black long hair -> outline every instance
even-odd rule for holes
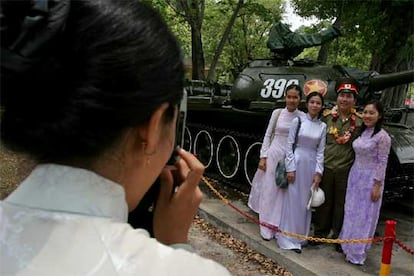
[[[372,137],[375,135],[382,129],[382,125],[384,117],[384,109],[383,105],[380,101],[376,100],[370,100],[365,106],[369,105],[373,105],[379,114],[379,117],[377,122],[375,126],[374,127],[374,131],[372,135],[370,136]],[[367,128],[365,124],[363,123],[361,127],[360,136],[366,128]]]
[[[1,140],[8,146],[15,150],[26,152],[43,161],[51,162],[65,160],[76,157],[95,157],[117,141],[127,128],[145,124],[157,108],[164,103],[170,103],[165,117],[166,121],[174,119],[174,110],[183,95],[184,72],[180,48],[174,36],[156,11],[139,1],[100,0],[64,1],[49,0],[47,9],[40,12],[31,6],[37,0],[8,1],[1,1],[2,24],[1,35],[1,103],[3,112],[1,120]],[[42,18],[34,28],[29,29],[24,24],[26,17],[33,17],[33,13],[38,13],[38,18]]]

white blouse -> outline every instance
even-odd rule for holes
[[[199,275],[230,275],[226,269],[219,264],[182,249],[176,249],[162,244],[149,236],[148,232],[142,229],[133,229],[127,222],[128,211],[123,187],[90,171],[61,165],[47,164],[38,166],[24,182],[8,197],[4,201],[0,201],[0,275]]]

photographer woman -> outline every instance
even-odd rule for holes
[[[10,148],[33,155],[40,163],[12,194],[0,203],[0,275],[228,275],[227,271],[220,265],[190,252],[174,247],[188,248],[187,239],[189,229],[202,197],[198,184],[204,168],[196,158],[182,150],[178,152],[181,158],[176,165],[175,175],[164,167],[173,151],[178,104],[183,94],[183,67],[178,44],[166,25],[155,11],[138,1],[96,0],[68,1],[2,1],[1,58],[1,102],[2,106],[1,131],[2,142]],[[150,238],[146,230],[134,229],[126,223],[129,211],[134,209],[159,176],[161,187],[154,214],[153,226],[155,239]],[[176,192],[172,192],[174,184],[180,185]]]

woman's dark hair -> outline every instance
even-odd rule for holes
[[[299,85],[295,84],[290,84],[292,85],[287,86],[285,90],[285,95],[286,97],[287,92],[288,91],[292,89],[297,90],[299,93],[299,98],[302,99],[302,95],[303,93],[302,89]]]
[[[318,115],[318,118],[322,115],[324,103],[324,99],[321,93],[317,92],[318,91],[314,91],[310,93],[309,93],[306,98],[306,105],[309,102],[312,97],[316,96],[320,98],[321,100],[322,107]]]
[[[320,98],[321,99],[322,107],[324,104],[324,99],[322,95],[321,94],[321,93],[315,91],[310,93],[309,93],[306,98],[306,103],[308,103],[312,97],[316,96]]]
[[[65,1],[71,5],[61,31],[54,33],[52,39],[48,39],[41,48],[47,48],[43,55],[25,57],[32,62],[29,68],[12,68],[21,66],[9,61],[15,55],[24,56],[11,40],[20,35],[13,32],[23,32],[17,26],[22,25],[22,18],[31,13],[30,9],[4,9],[2,0],[2,15],[13,28],[2,28],[2,36],[11,39],[2,39],[1,90],[1,103],[3,112],[1,120],[1,138],[4,143],[15,150],[26,152],[43,161],[62,161],[75,157],[95,157],[116,142],[127,128],[142,125],[147,122],[154,111],[163,103],[170,103],[165,118],[167,122],[173,120],[175,107],[182,97],[184,73],[180,48],[175,38],[158,13],[139,1],[97,0],[83,0],[81,1]],[[25,43],[29,46],[42,29],[49,26],[39,26]],[[26,13],[19,16],[6,17],[9,10]],[[49,0],[49,12],[54,13],[54,1]],[[3,1],[6,2],[27,3],[31,1]]]
[[[370,136],[372,137],[376,134],[381,130],[384,117],[384,109],[383,105],[380,101],[376,100],[370,100],[365,106],[369,105],[373,105],[377,111],[379,115],[378,121],[374,127],[374,131],[372,135]],[[360,136],[366,128],[367,128],[365,124],[363,123],[361,127]]]

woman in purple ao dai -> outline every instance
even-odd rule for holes
[[[306,209],[310,196],[310,189],[318,189],[324,169],[324,153],[326,141],[326,124],[319,120],[319,115],[323,106],[323,96],[318,92],[312,92],[307,95],[306,101],[308,112],[305,118],[302,117],[300,127],[298,118],[294,120],[288,136],[286,155],[285,161],[286,165],[287,177],[289,185],[287,189],[282,211],[280,226],[281,230],[308,236],[310,230],[311,218],[311,210]],[[285,249],[290,249],[299,254],[301,253],[301,248],[307,241],[295,238],[281,234],[277,236],[277,242],[280,248]],[[297,132],[298,126],[300,130]]]
[[[376,101],[372,101],[367,104],[364,109],[362,118],[364,123],[361,130],[361,135],[354,141],[352,145],[355,152],[355,160],[349,174],[345,202],[345,210],[343,226],[339,238],[342,239],[365,239],[373,237],[376,229],[379,216],[382,199],[383,187],[388,157],[391,145],[391,139],[385,130],[381,128],[381,123],[383,119],[383,108],[380,102]],[[348,262],[361,265],[364,264],[367,256],[366,252],[370,247],[371,243],[343,243],[342,248]]]
[[[278,187],[275,182],[275,172],[277,163],[282,159],[285,158],[286,142],[290,127],[293,119],[299,116],[304,116],[304,112],[297,110],[301,97],[301,90],[300,86],[294,84],[287,86],[285,94],[286,108],[274,110],[272,114],[263,140],[258,168],[252,181],[252,186],[248,201],[248,206],[254,211],[259,214],[259,220],[262,222],[272,226],[279,226],[285,190]],[[260,225],[260,231],[261,235],[264,240],[269,240],[276,237],[276,232],[266,226]]]

